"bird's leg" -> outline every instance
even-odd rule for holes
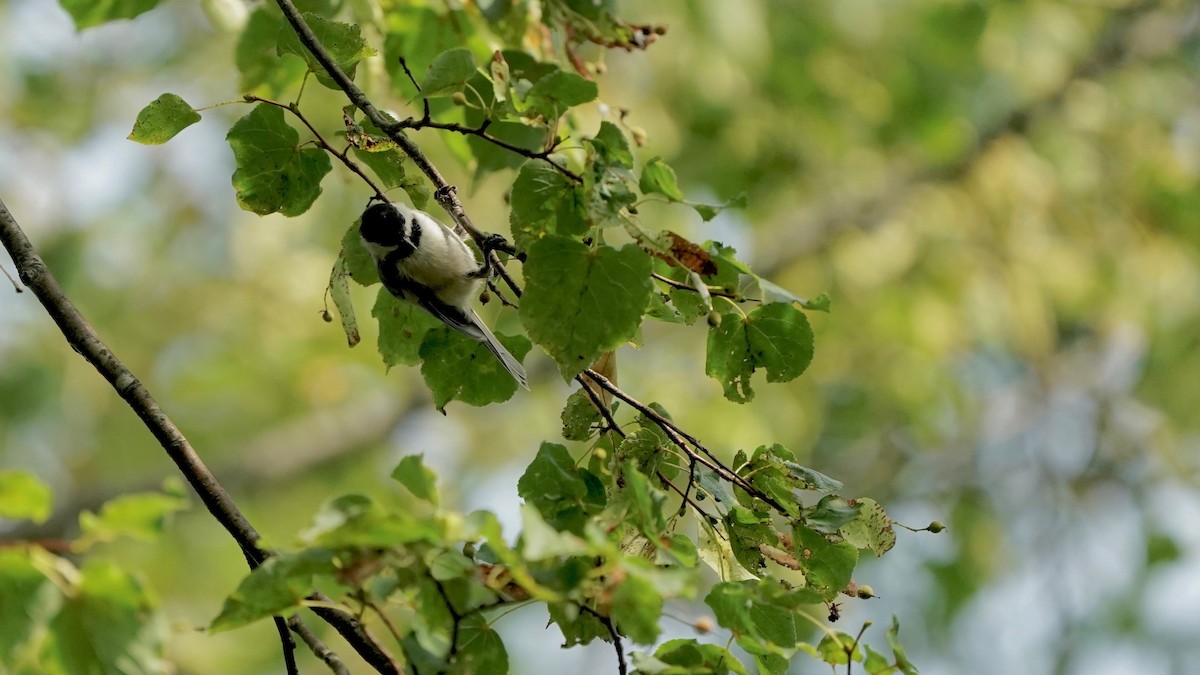
[[[492,252],[496,250],[504,250],[509,248],[507,240],[501,235],[493,233],[486,236],[480,244],[480,248],[483,256],[483,263],[479,269],[468,275],[473,278],[490,278],[494,273],[492,262]]]

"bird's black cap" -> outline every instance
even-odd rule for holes
[[[360,234],[364,240],[382,246],[398,246],[405,237],[405,217],[393,205],[386,203],[374,203],[363,212],[360,223]]]

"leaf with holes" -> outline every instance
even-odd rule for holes
[[[326,151],[313,147],[300,148],[298,133],[285,122],[282,109],[266,104],[259,104],[248,114],[237,121],[226,136],[233,150],[237,167],[232,178],[239,205],[244,209],[262,215],[278,212],[286,216],[296,216],[306,212],[321,193],[320,182],[332,168]]]
[[[751,375],[759,368],[766,370],[768,382],[787,382],[799,376],[809,365],[813,356],[813,332],[804,314],[790,304],[770,303],[757,308],[746,315],[733,311],[723,314],[720,324],[710,329],[707,348],[706,373],[721,382],[727,399],[740,403],[749,402],[755,396],[750,384]]]

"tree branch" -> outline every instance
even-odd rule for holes
[[[599,386],[617,398],[625,402],[658,426],[674,444],[681,448],[693,462],[698,462],[713,471],[722,478],[737,486],[775,508],[780,513],[786,515],[787,511],[777,500],[761,491],[730,469],[693,436],[685,432],[672,422],[652,408],[638,401],[615,385],[606,378],[593,370],[588,369],[582,372]]]
[[[402,128],[422,129],[431,128],[450,131],[464,135],[474,135],[488,142],[527,158],[540,160],[545,162],[577,183],[582,183],[582,177],[552,160],[550,156],[558,146],[558,141],[543,151],[534,151],[518,146],[486,133],[492,122],[490,118],[486,119],[477,127],[467,127],[457,123],[433,122],[428,99],[422,96],[423,114],[419,120],[410,118],[401,122]],[[416,80],[403,57],[400,57],[399,62],[405,74],[418,93],[422,93],[421,86]]]
[[[270,556],[270,552],[259,546],[260,536],[192,447],[187,439],[161,408],[148,390],[107,346],[70,300],[49,270],[4,203],[0,199],[0,241],[11,256],[22,283],[31,290],[57,325],[70,346],[92,365],[137,415],[163,448],[195,491],[207,509],[232,537],[241,549],[250,567],[254,569]],[[364,658],[383,673],[400,673],[399,667],[353,618],[342,612],[328,610],[321,616],[337,629]]]
[[[314,655],[325,663],[335,675],[350,675],[350,672],[338,655],[327,647],[316,635],[309,626],[302,621],[298,616],[294,615],[287,620],[287,626],[307,644]]]
[[[330,77],[364,115],[399,147],[429,179],[435,187],[435,198],[463,230],[483,249],[483,245],[488,236],[474,226],[452,187],[416,144],[403,133],[403,124],[380,112],[357,85],[344,73],[315,35],[291,0],[276,0],[285,17],[296,33],[301,42],[324,68]]]
[[[579,605],[580,611],[590,614],[599,620],[608,630],[610,634],[618,660],[618,665],[619,675],[627,675],[627,666],[625,659],[621,638],[614,625],[610,617],[602,615],[586,605]]]

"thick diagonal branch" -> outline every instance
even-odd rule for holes
[[[174,462],[211,514],[229,533],[241,549],[251,569],[261,565],[271,554],[259,545],[260,536],[189,443],[187,439],[161,408],[148,390],[108,347],[71,301],[45,264],[4,203],[0,199],[0,242],[12,257],[20,279],[33,293],[57,325],[70,346],[94,367],[138,416]],[[328,610],[320,614],[376,669],[384,673],[400,673],[399,667],[351,615]]]

